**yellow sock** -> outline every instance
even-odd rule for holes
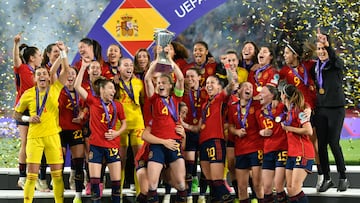
[[[51,176],[53,184],[53,188],[55,203],[63,203],[64,201],[63,195],[64,191],[64,184],[62,175],[62,171],[61,169],[59,170],[51,171]]]
[[[120,188],[122,192],[122,190],[124,185],[125,177],[125,168],[121,170],[121,183]]]
[[[136,171],[136,169],[134,169],[134,178],[136,193],[136,195],[139,195],[140,193],[140,187],[139,182],[137,178]]]
[[[24,192],[24,203],[32,203],[33,201],[34,194],[35,188],[35,184],[38,178],[38,174],[31,173],[27,173],[26,182],[25,181]]]
[[[228,162],[226,158],[225,160],[224,173],[224,179],[226,180],[227,179],[228,167]]]

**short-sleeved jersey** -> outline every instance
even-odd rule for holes
[[[299,78],[291,67],[287,66],[283,66],[279,72],[280,76],[280,80],[286,80],[287,84],[292,84],[298,88],[303,94],[305,99],[305,102],[313,109],[314,109],[316,101],[316,88],[313,80],[311,76],[311,69],[314,67],[315,63],[314,61],[305,61],[297,67],[298,71],[297,72],[298,74],[302,79]],[[307,80],[307,86],[304,82],[306,76]]]
[[[183,101],[186,105],[188,108],[188,112],[184,121],[189,124],[192,125],[197,125],[202,115],[202,106],[207,98],[207,94],[205,89],[201,88],[197,90],[189,89],[189,91],[187,91],[183,97]]]
[[[133,90],[134,100],[130,97],[123,86],[121,82],[118,85],[120,86],[119,91],[119,102],[123,105],[125,114],[127,118],[126,122],[127,126],[127,129],[143,129],[144,127],[144,121],[141,106],[140,104],[143,102],[144,96],[144,89],[143,84],[141,80],[135,77],[134,77],[128,82],[124,82],[128,89],[130,89],[130,82]],[[120,125],[120,122],[117,123],[117,129]]]
[[[44,108],[40,116],[40,123],[30,123],[28,132],[27,137],[32,138],[43,137],[53,135],[61,131],[59,124],[59,110],[58,105],[59,105],[58,101],[60,93],[63,87],[63,85],[57,80],[54,84],[50,85],[49,88],[48,94]],[[37,116],[36,93],[36,87],[32,87],[24,92],[14,110],[21,113],[28,109],[29,109],[30,116]],[[39,107],[43,106],[42,105],[43,99],[46,95],[46,91],[42,91],[44,92],[39,92]]]
[[[247,110],[248,114],[245,122],[244,118],[246,114],[246,108],[239,106],[240,100],[236,101],[238,102],[234,102],[229,106],[228,113],[229,124],[234,126],[237,129],[242,129],[238,116],[240,113],[240,120],[245,123],[246,135],[242,137],[235,136],[235,154],[236,156],[250,153],[258,151],[263,149],[263,138],[259,134],[259,128],[257,122],[255,113],[256,111],[255,106],[253,101]]]
[[[105,133],[109,130],[108,126],[108,122],[104,108],[99,97],[95,97],[89,93],[85,101],[89,107],[90,115],[90,119],[89,124],[91,132],[90,139],[89,137],[89,142],[91,145],[108,148],[119,148],[120,142],[120,136],[119,136],[112,140],[105,139]],[[125,118],[123,107],[118,101],[114,101],[116,108],[116,115],[114,115],[114,109],[111,103],[107,105],[108,110],[109,114],[110,122],[114,119],[119,120],[124,120]],[[115,131],[116,124],[111,128]]]
[[[101,71],[102,71],[101,75],[105,77],[105,78],[109,80],[113,80],[115,75],[117,74],[117,67],[112,67],[109,63],[105,63],[104,66],[103,66]]]
[[[155,93],[149,100],[150,100],[150,104],[152,105],[152,125],[151,132],[154,136],[165,139],[171,139],[180,140],[182,135],[178,135],[175,131],[176,123],[171,114],[170,111],[163,101],[161,96]],[[178,109],[179,103],[181,102],[182,98],[183,97],[171,96],[172,99],[174,104],[177,118],[179,114]]]
[[[27,64],[22,64],[18,67],[14,67],[15,80],[16,88],[16,92],[15,105],[17,104],[20,98],[25,91],[35,85],[34,80],[34,73],[31,69]]]
[[[208,98],[204,103],[202,107],[202,111],[205,115],[205,123],[203,119],[202,121],[202,125],[200,133],[199,143],[201,144],[206,141],[212,139],[216,138],[220,139],[224,139],[224,123],[225,117],[223,114],[223,105],[227,103],[228,97],[224,91],[222,91],[222,92],[214,96],[212,99]]]
[[[84,106],[84,101],[79,98],[77,102],[76,99],[76,95],[75,97],[76,92],[68,92],[72,94],[71,98],[72,96],[73,101],[72,102],[69,96],[65,89],[66,88],[63,88],[60,94],[59,101],[59,123],[62,130],[78,130],[82,129],[82,123],[76,123],[72,122],[72,119],[77,115],[74,115],[74,106],[80,110],[80,108]]]
[[[267,108],[261,109],[263,110],[259,109],[256,111],[256,116],[260,130],[265,129],[270,129],[273,131],[272,135],[268,137],[264,137],[264,153],[267,153],[275,151],[283,151],[288,149],[287,144],[287,139],[286,132],[283,130],[280,122],[276,122],[275,119],[277,117],[284,117],[284,107],[285,107],[283,103],[279,103],[276,108],[271,108],[271,113],[270,111],[269,113]]]
[[[315,157],[315,155],[313,145],[309,137],[309,135],[300,135],[293,132],[286,132],[287,136],[288,146],[288,156],[294,157],[299,156],[306,157],[304,158],[311,159]],[[289,122],[291,116],[291,122],[290,126],[296,127],[300,127],[309,121],[304,112],[302,111],[296,111],[294,108],[287,113],[287,118],[285,119]]]
[[[247,70],[245,68],[241,67],[237,67],[237,71],[238,83],[241,83],[247,81],[248,77],[248,73],[249,74]]]
[[[260,86],[264,86],[268,84],[273,84],[271,85],[277,86],[278,85],[279,77],[278,71],[272,66],[271,65],[262,71],[258,72],[258,75],[256,76],[256,71],[250,71],[248,77],[248,82],[252,83],[253,87],[253,96],[257,96],[259,93],[257,90],[258,85],[256,81],[259,81],[258,82]],[[256,78],[258,79],[256,80],[255,78]]]

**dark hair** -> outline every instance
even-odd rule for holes
[[[84,38],[79,41],[83,43],[84,43],[90,46],[93,46],[93,52],[95,59],[95,60],[99,61],[101,67],[102,66],[104,65],[104,61],[102,55],[102,48],[100,44],[95,40],[88,38]]]
[[[19,47],[20,59],[21,57],[22,63],[25,63],[26,65],[29,61],[31,56],[34,56],[39,49],[38,48],[33,46],[29,46],[25,44],[21,44]]]
[[[100,76],[100,77],[96,79],[93,83],[93,88],[96,94],[96,95],[100,96],[100,88],[104,88],[105,85],[109,83],[114,83],[110,80],[109,80],[102,76]]]
[[[184,45],[179,42],[172,41],[171,44],[173,46],[175,54],[174,57],[174,61],[178,59],[187,59],[189,56],[188,51]]]
[[[208,49],[208,44],[204,41],[197,41],[194,43],[194,47],[196,44],[200,44],[203,45],[206,49],[207,51]]]
[[[195,71],[198,76],[200,76],[201,75],[199,69],[198,69],[193,66],[193,67],[190,68],[186,70],[186,72],[190,70],[191,70]]]
[[[255,42],[251,41],[245,41],[243,45],[243,46],[242,50],[244,48],[246,44],[250,44],[254,46],[254,55],[252,59],[253,64],[254,63],[258,63],[257,54],[258,56],[259,50],[259,49]],[[244,60],[242,55],[242,51],[240,55],[241,56],[240,58],[241,64],[243,60]]]
[[[236,51],[237,50],[232,49],[228,49],[227,51],[226,49],[226,54],[232,54],[236,55],[237,59],[238,57],[239,59],[238,54]]]
[[[270,85],[266,85],[266,86],[269,91],[273,96],[273,100],[280,100],[280,95],[278,89],[274,86]]]
[[[149,68],[151,59],[150,56],[150,55],[149,51],[145,48],[141,48],[139,49],[138,49],[135,55],[134,60],[134,72],[137,73],[141,73],[145,70],[140,70],[138,60],[140,51],[141,52],[146,52],[148,59],[149,62],[148,63],[147,69]]]
[[[56,46],[56,44],[54,43],[52,43],[48,45],[45,49],[43,53],[43,59],[41,63],[42,67],[43,66],[47,65],[50,60],[47,54],[50,54],[54,46]]]
[[[286,43],[286,47],[288,47],[291,51],[292,52],[297,55],[298,60],[301,61],[302,59],[303,54],[304,52],[303,48],[303,44],[299,42],[295,41],[291,41],[291,42]]]
[[[267,45],[263,45],[259,48],[261,49],[262,48],[267,48],[269,50],[270,54],[272,57],[271,61],[270,62],[271,66],[272,65],[275,69],[277,65],[276,62],[276,57],[274,49],[272,45],[268,44]]]
[[[297,108],[301,110],[304,110],[305,108],[305,100],[303,95],[301,91],[299,91],[297,87],[291,84],[286,84],[288,85],[285,85],[282,91],[291,104],[294,104],[295,108]]]

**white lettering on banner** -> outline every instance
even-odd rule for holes
[[[195,9],[197,5],[201,5],[203,1],[207,1],[205,0],[188,0],[186,1],[182,4],[181,4],[179,9],[182,11],[178,11],[178,9],[176,9],[174,10],[178,17],[182,18],[185,17],[186,14],[189,13]]]

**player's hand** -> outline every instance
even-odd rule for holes
[[[29,120],[29,123],[40,123],[41,121],[40,122],[40,117],[36,115],[37,116],[31,116]]]
[[[173,151],[175,151],[179,149],[180,145],[179,143],[172,139],[166,139],[163,141],[163,145],[167,148]]]

